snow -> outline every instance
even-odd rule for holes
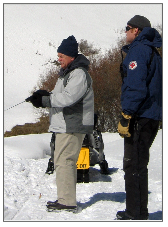
[[[50,145],[51,133],[45,133],[47,134],[28,135],[5,138],[4,141],[4,220],[7,221],[11,220],[14,221],[114,221],[117,211],[125,209],[124,173],[122,169],[123,149],[123,139],[116,133],[103,133],[103,138],[105,145],[104,153],[109,166],[110,174],[108,175],[104,175],[100,174],[100,169],[98,164],[90,168],[90,183],[77,183],[77,203],[80,208],[82,208],[81,212],[75,214],[67,211],[62,211],[58,213],[46,211],[46,205],[47,201],[55,201],[57,198],[56,177],[55,171],[52,175],[45,174],[50,156]],[[159,131],[150,150],[150,161],[148,166],[149,172],[149,201],[148,205],[149,211],[149,220],[162,220],[162,130]]]
[[[40,75],[45,75],[46,71],[53,67],[49,62],[57,59],[56,49],[63,39],[73,34],[78,41],[85,39],[104,52],[115,46],[119,38],[126,34],[120,32],[125,26],[127,21],[136,14],[142,14],[151,20],[153,26],[162,25],[162,4],[156,4],[134,4],[55,4],[5,4],[4,9],[4,79],[3,83],[4,93],[4,111],[4,131],[9,130],[16,125],[38,121],[38,117],[30,103],[23,103],[7,111],[7,109],[23,101],[29,96],[33,88],[37,84]],[[46,202],[49,200],[56,200],[57,193],[56,184],[55,173],[49,176],[45,174],[50,154],[50,145],[51,133],[44,134],[29,135],[4,138],[4,157],[2,165],[4,168],[4,194],[4,221],[114,221],[117,210],[125,210],[125,205],[124,174],[122,169],[123,149],[123,140],[118,134],[110,133],[103,133],[103,138],[105,145],[105,154],[110,170],[110,175],[101,175],[99,166],[90,167],[90,183],[85,183],[77,184],[77,202],[82,211],[76,214],[70,213],[64,211],[59,213],[48,213],[46,210]],[[158,134],[150,150],[149,175],[149,220],[162,221],[162,130],[159,130]]]

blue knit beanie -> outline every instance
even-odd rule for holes
[[[63,39],[63,40],[60,46],[58,47],[57,52],[60,53],[64,54],[71,57],[77,57],[78,53],[78,44],[74,36],[72,36],[74,35],[70,36],[66,39]]]

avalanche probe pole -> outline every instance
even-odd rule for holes
[[[3,111],[6,111],[19,105],[27,101],[25,100],[21,102]]]
[[[31,96],[27,98],[23,101],[5,110],[3,111],[6,111],[19,105],[25,102],[27,102],[31,101],[32,96]]]

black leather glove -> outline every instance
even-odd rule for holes
[[[32,96],[29,97],[24,101],[28,102],[30,101],[33,105],[34,106],[37,108],[41,107],[45,108],[42,104],[42,97],[44,96],[48,96],[51,94],[45,90],[39,90],[35,92],[34,92]]]
[[[131,137],[131,134],[129,132],[130,119],[133,118],[129,115],[127,115],[122,112],[122,115],[118,125],[118,131],[121,137]]]

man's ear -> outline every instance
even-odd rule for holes
[[[140,29],[136,28],[134,29],[135,35],[136,36],[138,34],[139,30]]]
[[[72,62],[76,59],[74,57],[71,57],[71,62]]]

